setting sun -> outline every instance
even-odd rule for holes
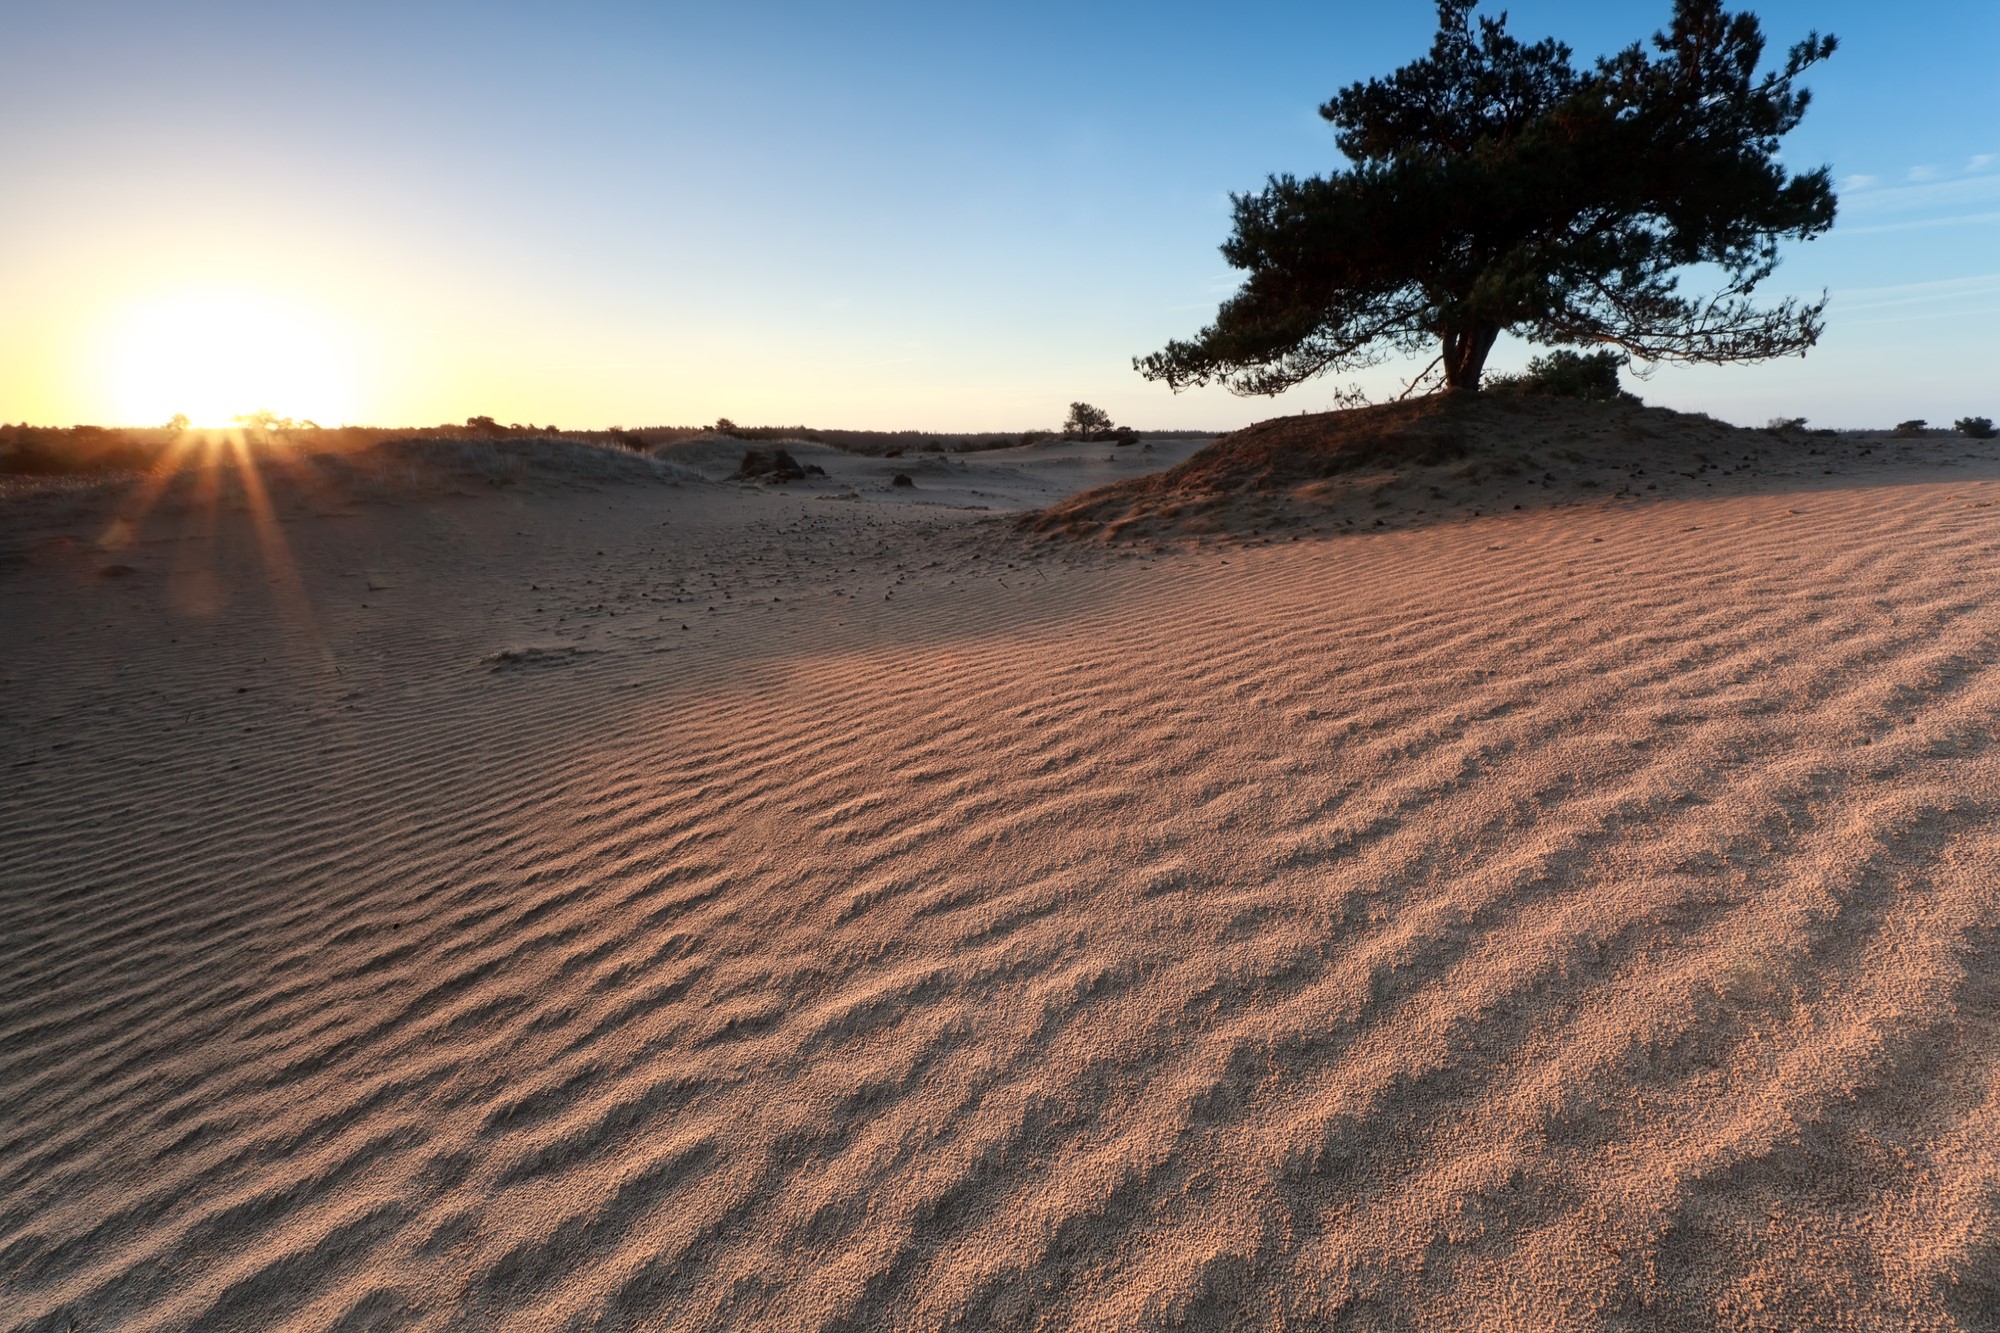
[[[114,323],[105,360],[106,394],[124,424],[157,423],[183,413],[197,426],[226,426],[235,417],[263,409],[331,425],[349,415],[350,389],[342,347],[311,314],[268,300],[231,296],[203,296],[129,306]]]

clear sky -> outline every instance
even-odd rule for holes
[[[8,0],[0,59],[0,420],[136,424],[257,409],[334,421],[414,424],[483,415],[573,427],[740,422],[977,430],[1053,426],[1076,398],[1141,427],[1221,427],[1328,405],[1334,385],[1316,382],[1274,400],[1169,391],[1139,379],[1129,359],[1199,329],[1234,283],[1219,255],[1230,192],[1339,165],[1317,106],[1339,87],[1421,55],[1435,25],[1431,0],[1201,3],[510,3]],[[1842,203],[1834,233],[1788,252],[1777,289],[1833,296],[1827,335],[1810,357],[1746,368],[1666,369],[1638,389],[1650,400],[1756,424],[1780,414],[1836,426],[2000,413],[2000,4],[1993,0],[1751,0],[1776,53],[1814,28],[1839,34],[1842,50],[1809,77],[1816,103],[1785,149],[1794,166],[1833,165]],[[1648,34],[1666,20],[1670,0],[1519,0],[1507,7],[1519,36],[1559,35],[1585,60]],[[1518,366],[1529,350],[1502,344],[1491,367]],[[1362,378],[1377,395],[1396,386],[1387,369]]]

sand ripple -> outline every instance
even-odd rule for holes
[[[76,743],[10,775],[0,832],[0,1326],[19,1329],[710,1328],[1996,1328],[2000,1318],[2000,803],[2000,532],[1971,483],[1686,503],[1130,560],[977,591],[907,584],[731,655],[690,651],[640,690],[619,674],[639,640],[556,671],[490,671],[468,631],[417,624],[380,648],[400,686],[363,711],[293,702],[247,733],[221,717],[181,721],[174,691],[307,688],[258,674],[248,629],[199,660],[97,657],[69,684],[42,679],[99,638],[22,640],[11,686],[27,713],[74,710]]]

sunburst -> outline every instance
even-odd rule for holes
[[[181,414],[195,427],[225,427],[241,415],[269,406],[291,416],[329,423],[351,417],[351,382],[343,348],[323,320],[308,311],[275,299],[231,294],[199,294],[148,301],[125,308],[114,321],[101,365],[109,400],[123,425],[152,425]]]

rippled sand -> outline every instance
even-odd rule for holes
[[[1731,1329],[2000,1327],[2000,466],[1823,480],[1818,487],[1563,509],[1391,532],[1120,556],[1037,549],[969,511],[633,484],[368,505],[261,528],[243,514],[162,518],[109,578],[89,544],[24,537],[0,584],[0,671],[0,1327],[26,1329],[882,1329],[983,1328]]]

